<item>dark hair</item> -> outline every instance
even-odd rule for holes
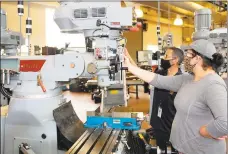
[[[178,63],[179,65],[183,62],[184,58],[184,53],[181,49],[174,47],[170,47],[166,48],[169,49],[173,51],[172,53],[174,57],[175,56],[178,57]]]
[[[218,72],[220,67],[224,64],[224,56],[223,58],[222,54],[218,53],[214,53],[212,56],[213,58],[211,59],[201,54],[194,50],[193,49],[193,53],[195,53],[195,54],[200,56],[203,60],[203,66],[202,66],[205,71],[208,67],[212,67],[212,69],[217,72]]]

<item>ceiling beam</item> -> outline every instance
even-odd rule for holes
[[[29,2],[31,3],[41,5],[43,6],[55,8],[59,6],[59,3],[57,2]]]
[[[158,22],[158,18],[156,16],[152,16],[150,15],[144,14],[143,19],[147,20],[145,21],[153,22],[157,23]],[[169,25],[177,26],[173,24],[174,22],[174,20],[169,20],[165,18],[160,18],[160,23],[163,24],[167,24],[165,25],[171,24]],[[194,25],[185,23],[180,27],[185,27],[194,28]]]
[[[225,13],[222,13],[217,11],[217,7],[214,5],[208,2],[204,2],[203,1],[199,2],[170,2],[170,4],[175,6],[183,8],[189,11],[195,12],[195,11],[200,9],[207,8],[211,10],[212,14],[212,18],[213,22],[217,24],[218,23],[223,23],[225,19],[226,21],[226,17]]]
[[[168,7],[170,7],[170,13],[175,16],[178,14],[178,15],[183,16],[194,16],[194,13],[190,11],[184,9],[176,6],[168,5],[168,2],[161,2],[160,4],[161,12],[163,11],[168,12]],[[158,6],[158,2],[152,1],[138,1],[140,2],[136,2],[145,6],[147,6],[153,9],[157,10]]]
[[[226,16],[227,16],[226,12],[218,12],[217,10],[217,6],[214,5],[208,2],[202,2],[204,1],[198,2],[191,2],[187,1],[183,2],[178,2],[170,1],[169,3],[167,2],[161,2],[160,4],[161,12],[162,17],[167,18],[168,8],[169,6],[170,8],[170,18],[172,18],[177,14],[178,14],[184,19],[183,17],[188,17],[191,21],[193,16],[194,18],[194,12],[197,10],[205,8],[209,8],[212,12],[212,24],[223,24],[227,21]],[[152,1],[154,2],[146,1],[140,1],[136,3],[138,3],[141,4],[146,7],[149,7],[157,11],[158,3],[159,2]]]
[[[204,8],[203,6],[193,2],[172,2],[174,1],[170,2],[170,5],[172,5],[183,9],[191,12],[195,12],[197,10]]]

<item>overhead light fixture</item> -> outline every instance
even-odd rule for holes
[[[142,18],[143,16],[143,12],[140,8],[140,5],[136,5],[135,7],[135,11],[137,18]]]
[[[176,19],[174,21],[174,25],[179,26],[183,25],[183,21],[181,17],[179,16],[181,15],[177,15]]]
[[[140,9],[136,9],[135,11],[137,18],[139,18],[143,17],[143,11]]]

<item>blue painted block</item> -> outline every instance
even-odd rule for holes
[[[83,125],[87,128],[103,128],[103,124],[106,123],[108,129],[109,128],[117,129],[134,130],[139,130],[140,128],[140,124],[138,123],[136,118],[117,118],[109,117],[93,116],[87,116],[87,120],[85,124]]]

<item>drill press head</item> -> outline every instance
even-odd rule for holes
[[[93,2],[89,3],[83,2],[60,2],[60,7],[55,10],[54,20],[60,29],[62,33],[83,33],[85,37],[86,45],[86,52],[91,53],[95,59],[90,63],[87,71],[92,74],[97,75],[98,79],[98,85],[101,87],[107,87],[117,82],[113,77],[112,73],[114,74],[119,71],[121,71],[121,62],[123,62],[123,50],[126,44],[126,40],[122,35],[122,31],[127,30],[133,25],[133,18],[132,8],[128,7],[122,8],[120,2]],[[121,16],[117,16],[116,13],[121,14]]]

